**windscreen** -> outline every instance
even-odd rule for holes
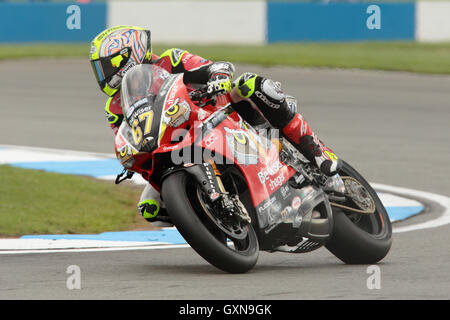
[[[146,64],[142,64],[132,67],[126,74],[122,81],[121,94],[121,101],[123,113],[126,119],[129,120],[134,111],[144,104],[151,104],[160,90],[164,82],[164,80],[168,78],[170,74],[162,68],[154,65]]]
[[[144,150],[149,152],[157,146],[160,128],[160,122],[163,104],[163,95],[158,95],[166,79],[170,77],[169,73],[160,67],[146,64],[135,66],[128,71],[122,80],[121,95],[121,100],[122,110],[126,121],[131,129],[133,140],[133,144],[139,150]]]

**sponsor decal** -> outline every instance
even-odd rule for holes
[[[262,100],[265,104],[272,108],[276,109],[280,108],[280,105],[278,104],[272,103],[274,102],[269,101],[265,95],[258,91],[255,91],[256,96]]]
[[[169,73],[162,68],[158,68],[154,68],[154,70],[156,69],[156,76],[163,80],[165,80],[169,77]]]
[[[173,127],[177,127],[179,126],[188,120],[190,115],[191,111],[189,104],[184,100],[180,102],[180,98],[177,98],[171,106],[165,111],[163,120],[168,126]]]
[[[285,199],[289,196],[291,192],[290,193],[290,189],[288,185],[287,185],[280,187],[280,192],[283,198],[284,199]]]
[[[167,152],[175,150],[178,146],[176,145],[174,146],[165,146],[161,149],[165,152]]]
[[[189,59],[193,56],[191,53],[186,53],[188,54],[183,55],[182,59],[182,63],[185,64],[186,64]]]
[[[282,185],[286,180],[286,178],[284,174],[284,172],[280,172],[280,169],[284,166],[283,165],[279,160],[273,162],[269,162],[267,167],[259,172],[257,174],[261,184],[265,184],[269,180],[269,184],[270,190],[274,190],[278,187]],[[272,178],[275,174],[279,174],[274,178]]]
[[[265,200],[265,202],[258,208],[258,212],[261,214],[269,208],[276,200],[276,198],[274,197],[270,197],[269,199]]]
[[[129,108],[126,115],[127,118],[130,118],[136,108],[137,108],[148,102],[147,98],[142,98],[144,99],[141,99],[132,104]]]
[[[138,108],[140,105],[141,107],[144,102],[143,102],[136,107],[135,105],[131,106],[127,113],[127,118],[128,118],[130,123],[134,121],[136,119],[142,114],[148,112],[152,110],[152,107],[150,106],[146,106],[142,108]],[[143,98],[142,100],[144,100]]]
[[[293,209],[297,210],[300,206],[302,202],[301,201],[300,197],[297,196],[293,198],[291,205]]]
[[[312,186],[309,186],[305,187],[300,190],[300,194],[301,198],[303,201],[307,198],[312,194],[314,190]]]
[[[274,175],[279,172],[283,165],[282,164],[278,159],[277,161],[273,162],[269,162],[267,166],[264,170],[262,170],[257,174],[261,184],[263,184],[270,179],[270,177]]]
[[[282,218],[284,219],[288,218],[291,214],[293,210],[294,209],[290,206],[288,206],[282,210],[281,213]]]
[[[213,200],[217,199],[220,195],[219,193],[215,192],[216,193],[212,193],[210,196],[210,199]]]
[[[286,179],[283,172],[281,172],[277,177],[271,180],[270,179],[269,186],[271,190],[275,190],[276,188],[280,186],[284,183]]]
[[[120,75],[123,77],[127,71],[133,67],[134,65],[135,67],[135,65],[134,61],[130,60],[129,60],[127,64],[124,66],[120,72]]]
[[[191,167],[195,165],[194,163],[187,163],[183,164],[183,167]]]
[[[226,137],[226,141],[229,148],[233,153],[233,155],[239,163],[243,165],[247,165],[256,164],[258,161],[258,151],[256,143],[254,141],[258,142],[257,137],[253,136],[253,139],[249,136],[251,133],[247,131],[239,129],[231,129],[225,126],[224,129],[227,132]]]
[[[213,132],[211,132],[211,133],[208,137],[204,139],[205,144],[208,148],[218,139],[217,135]]]
[[[209,194],[211,200],[214,200],[218,198],[218,196],[220,196],[215,188],[215,178],[214,174],[211,170],[211,168],[209,164],[207,163],[203,163],[204,168],[205,166],[205,171],[207,176],[210,189],[211,192],[210,195]]]
[[[175,83],[171,88],[169,93],[167,97],[166,104],[173,105],[175,101],[176,96],[175,98],[177,92],[179,88],[177,83]]]

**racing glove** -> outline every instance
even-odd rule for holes
[[[233,86],[231,79],[234,75],[235,70],[234,65],[228,62],[216,62],[208,67],[209,79],[207,83],[207,93],[214,93],[223,94],[230,93]]]
[[[213,93],[220,94],[226,94],[231,92],[232,88],[232,83],[229,77],[222,74],[221,75],[217,75],[212,77],[207,83],[207,92],[211,94]]]
[[[148,200],[148,199],[143,201],[138,204],[138,209],[141,214],[145,220],[146,219],[149,222],[154,222],[159,221],[170,222],[170,217],[169,217],[165,208],[160,207],[160,206],[157,201],[153,200]]]

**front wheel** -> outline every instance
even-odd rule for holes
[[[339,173],[342,178],[349,177],[348,181],[352,184],[350,187],[357,191],[353,206],[358,209],[370,209],[371,206],[373,213],[360,213],[338,207],[333,207],[334,228],[332,237],[325,247],[337,257],[347,264],[371,264],[376,263],[383,259],[389,251],[392,244],[392,230],[391,223],[385,208],[374,190],[362,176],[353,168],[344,161],[343,166]]]
[[[161,193],[169,215],[182,236],[197,253],[214,266],[229,273],[244,273],[253,268],[257,261],[259,253],[259,246],[257,236],[251,224],[246,224],[237,220],[231,224],[229,219],[222,219],[220,213],[215,212],[200,188],[186,172],[180,171],[172,174],[164,180]]]

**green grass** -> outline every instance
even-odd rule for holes
[[[409,42],[360,42],[358,43],[313,43],[291,44],[274,44],[263,46],[211,45],[179,45],[177,46],[212,60],[226,60],[238,63],[260,64],[266,66],[280,65],[314,67],[349,68],[372,69],[426,73],[450,74],[450,43],[424,44]],[[52,44],[26,45],[0,45],[0,59],[9,59],[43,57],[88,57],[89,45],[85,44],[70,44],[66,45]],[[177,45],[154,45],[153,51],[158,55],[166,49]]]
[[[11,167],[6,165],[0,165],[0,175],[1,179],[0,188],[0,236],[15,236],[27,234],[60,234],[83,233],[98,233],[108,231],[130,230],[143,220],[137,213],[136,207],[141,191],[140,189],[119,185],[86,177],[59,174]]]
[[[192,52],[197,52],[213,60],[227,59],[238,62],[259,64],[267,66],[279,65],[313,67],[352,68],[403,71],[426,73],[439,73],[446,74],[450,73],[450,43],[444,44],[422,44],[397,42],[393,43],[373,43],[338,43],[276,44],[263,47],[211,47],[192,47]]]

